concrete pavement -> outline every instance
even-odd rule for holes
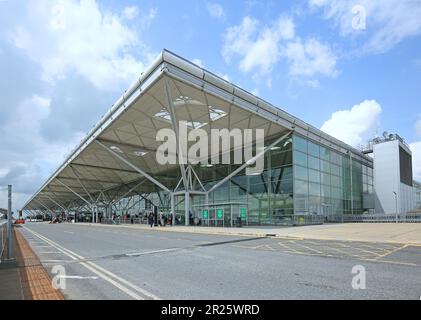
[[[250,227],[246,226],[241,228],[225,228],[205,227],[183,226],[175,226],[157,227],[151,228],[147,225],[131,224],[118,225],[120,227],[134,229],[168,232],[173,232],[205,234],[244,236],[254,236],[259,237],[270,236],[282,238],[296,238],[326,240],[357,241],[361,241],[387,243],[399,243],[415,245],[421,245],[421,224],[412,223],[402,223],[398,224],[390,223],[346,223],[344,224],[329,224],[308,226],[288,227]],[[107,225],[84,223],[80,223],[81,226],[99,226],[107,228],[112,228],[117,225]]]
[[[135,227],[64,224],[29,223],[21,230],[48,271],[58,264],[66,269],[66,288],[61,291],[67,299],[186,299],[406,299],[419,299],[421,294],[421,247],[398,244],[293,239],[240,235],[226,235],[183,232],[177,228],[178,232],[162,232],[163,229],[152,229]],[[365,290],[352,289],[353,268],[358,265],[366,269],[367,286]]]

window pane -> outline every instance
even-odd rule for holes
[[[322,160],[321,161],[321,171],[328,173],[330,173],[330,163],[326,161]]]
[[[320,196],[320,184],[313,183],[309,183],[309,195],[316,196]]]
[[[336,176],[331,176],[331,185],[335,187],[341,187],[341,178]]]
[[[295,166],[295,178],[303,180],[308,180],[308,169],[300,166]]]
[[[310,156],[308,158],[308,167],[312,169],[319,170],[320,170],[320,160],[317,158]]]
[[[294,142],[293,140],[294,145],[294,149],[297,150],[301,151],[305,153],[307,153],[307,140],[304,139],[298,136],[294,136]]]
[[[319,158],[320,154],[319,150],[319,146],[317,144],[310,142],[308,142],[308,154],[316,157]]]
[[[331,197],[337,199],[341,199],[342,197],[342,190],[338,188],[332,187],[331,190]]]
[[[319,171],[311,170],[310,168],[309,173],[309,181],[317,183],[320,183],[320,173]]]
[[[330,150],[324,147],[320,147],[320,158],[324,160],[330,161]]]
[[[325,185],[330,185],[331,183],[331,178],[330,174],[324,173],[322,173],[321,176],[321,183]]]
[[[302,166],[307,167],[307,155],[303,153],[296,151],[294,151],[294,163]]]
[[[308,182],[299,180],[295,180],[295,193],[298,194],[307,195],[308,193]]]
[[[332,164],[331,167],[331,174],[339,176],[340,174],[340,167],[336,165]]]
[[[271,167],[274,168],[286,165],[292,164],[292,152],[290,151],[286,151],[286,152],[270,154],[271,162]]]
[[[331,194],[330,186],[322,185],[321,188],[321,196],[325,197],[326,198],[330,198]]]
[[[331,162],[339,165],[340,163],[341,165],[341,157],[342,159],[341,155],[335,152],[331,151]]]

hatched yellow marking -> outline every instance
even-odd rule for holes
[[[377,259],[380,259],[390,255],[405,248],[409,246],[409,245],[406,244],[402,246],[394,249],[395,250],[392,250],[384,254],[379,256]]]

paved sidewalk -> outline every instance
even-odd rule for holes
[[[0,263],[0,300],[23,300],[24,298],[23,289],[21,283],[21,278],[19,261],[15,259],[17,250],[16,243],[14,243],[12,256],[12,260],[5,260]]]
[[[53,288],[51,283],[51,279],[28,243],[16,226],[14,229],[14,254],[15,260],[2,262],[0,265],[0,300],[63,300],[64,298],[61,292]]]
[[[131,224],[123,225],[109,225],[85,223],[78,223],[78,225],[103,227],[108,228],[120,227],[133,229],[158,231],[167,232],[184,232],[193,233],[216,234],[247,236],[269,236],[283,238],[297,238],[327,240],[358,241],[392,243],[398,243],[416,245],[421,245],[421,224],[412,223],[403,223],[399,224],[389,223],[360,223],[330,224],[309,226],[289,227],[255,227],[229,228],[204,227],[182,226],[151,227],[144,225]]]
[[[18,263],[14,261],[9,262],[8,261],[0,263],[0,300],[23,300],[23,290],[22,290],[20,274]]]

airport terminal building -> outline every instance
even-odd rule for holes
[[[420,185],[413,181],[410,149],[398,135],[387,135],[374,141],[367,150],[360,151],[340,141],[194,64],[168,51],[164,50],[154,62],[114,105],[59,167],[23,207],[26,214],[64,214],[102,222],[123,215],[140,217],[154,208],[174,217],[173,222],[214,226],[233,226],[241,220],[244,225],[272,225],[323,222],[329,217],[382,213],[406,213],[420,205]],[[210,154],[208,163],[188,164],[158,164],[156,154],[161,143],[156,137],[161,128],[180,132],[180,120],[184,123],[188,132],[200,129],[210,134],[211,129],[264,129],[264,147],[261,151],[255,145],[253,153],[264,159],[264,171],[246,175],[247,164],[215,164],[210,159],[235,152],[232,144],[225,145],[219,154]]]

